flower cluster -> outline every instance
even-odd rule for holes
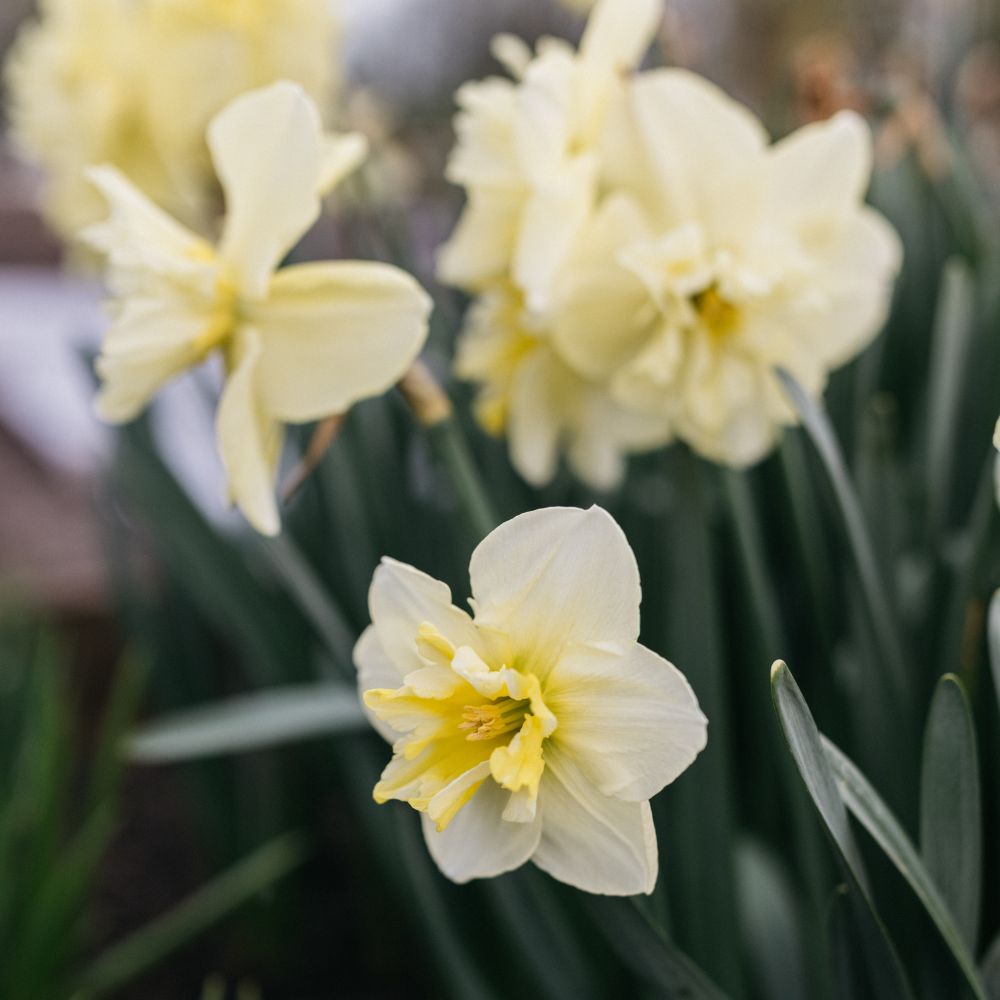
[[[421,812],[428,849],[443,872],[457,882],[498,875],[530,860],[556,878],[590,892],[621,895],[653,891],[658,869],[656,838],[648,800],[686,769],[705,745],[707,723],[686,680],[676,668],[638,642],[640,587],[637,565],[624,534],[606,511],[553,508],[524,513],[496,529],[474,551],[470,565],[473,617],[453,605],[448,587],[407,565],[386,558],[375,573],[368,600],[373,621],[354,649],[360,689],[376,729],[393,744],[394,755],[374,790],[376,801],[403,800]]]
[[[284,78],[296,82],[323,107],[329,104],[333,89],[334,50],[338,29],[329,0],[43,0],[40,21],[23,29],[8,66],[13,132],[25,155],[44,169],[46,181],[46,216],[55,229],[68,239],[100,216],[103,204],[83,174],[88,165],[111,163],[157,203],[199,229],[209,228],[217,195],[204,135],[208,122],[229,101],[244,92]]]
[[[611,488],[622,478],[626,453],[660,446],[677,437],[713,461],[747,467],[769,453],[782,426],[795,420],[774,373],[784,367],[813,395],[822,392],[829,371],[853,357],[875,336],[884,320],[902,250],[889,224],[863,201],[872,168],[870,133],[860,117],[847,112],[771,144],[759,120],[708,82],[683,70],[634,71],[660,19],[660,0],[600,0],[590,19],[578,53],[562,42],[544,41],[535,54],[503,37],[495,48],[516,79],[491,79],[465,86],[458,94],[457,142],[447,176],[467,190],[467,207],[439,259],[440,278],[477,296],[458,350],[456,372],[481,386],[476,412],[487,431],[507,434],[514,463],[525,478],[540,485],[553,477],[561,450],[579,476],[598,488]]]
[[[111,208],[107,220],[86,230],[83,238],[108,258],[112,322],[96,366],[102,381],[97,410],[110,422],[135,418],[166,381],[215,354],[221,355],[228,375],[217,415],[218,440],[233,499],[258,531],[276,534],[279,520],[272,482],[283,442],[283,423],[307,422],[344,411],[358,400],[380,394],[400,378],[424,345],[431,302],[414,279],[393,266],[369,262],[320,262],[278,268],[281,261],[320,215],[322,196],[362,161],[367,147],[361,136],[324,134],[316,107],[296,84],[281,82],[236,98],[209,123],[208,146],[226,199],[226,219],[217,248],[160,210],[113,165],[92,168],[87,175]]]

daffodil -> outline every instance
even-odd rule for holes
[[[631,82],[604,135],[605,196],[580,244],[592,244],[578,265],[565,268],[550,317],[556,351],[582,376],[609,381],[614,399],[632,411],[668,420],[676,436],[710,459],[736,466],[754,464],[772,448],[780,427],[796,420],[775,376],[776,367],[786,368],[814,396],[823,390],[829,371],[858,355],[884,323],[902,253],[897,235],[883,217],[863,203],[872,168],[870,132],[861,117],[844,111],[828,122],[810,125],[772,146],[756,117],[706,81],[682,70],[644,73]]]
[[[478,422],[490,435],[507,437],[512,464],[527,481],[541,487],[553,478],[563,451],[575,475],[595,489],[606,491],[618,486],[625,474],[625,455],[661,447],[671,439],[670,423],[665,418],[632,412],[612,397],[607,380],[583,376],[567,364],[553,347],[550,329],[524,307],[522,297],[508,285],[485,293],[470,308],[457,348],[454,369],[458,377],[480,385],[474,408]]]
[[[215,247],[163,213],[113,166],[94,167],[89,175],[111,210],[107,219],[84,234],[89,243],[108,257],[112,321],[96,366],[102,381],[97,410],[110,422],[130,421],[169,379],[216,353],[223,358],[227,375],[217,414],[218,441],[233,500],[258,530],[271,535],[280,528],[272,481],[286,423],[305,422],[344,411],[358,400],[382,393],[402,375],[419,351],[426,336],[429,299],[412,278],[394,267],[372,262],[320,262],[278,268],[281,261],[319,216],[321,196],[363,159],[365,144],[358,135],[324,135],[316,107],[297,85],[282,82],[237,98],[212,120],[207,140],[225,196],[227,213],[219,245]]]
[[[113,164],[152,200],[198,229],[208,231],[214,220],[215,198],[214,179],[204,139],[207,123],[230,100],[244,92],[284,78],[298,83],[323,107],[328,106],[334,79],[337,20],[331,0],[42,0],[39,21],[27,24],[13,49],[7,69],[13,135],[27,158],[41,166],[45,176],[44,211],[49,222],[67,239],[101,216],[102,202],[85,177],[86,167],[103,163]]]
[[[656,838],[648,800],[686,769],[705,745],[707,723],[685,678],[673,665],[638,643],[640,585],[636,561],[620,528],[604,510],[543,509],[518,516],[492,532],[475,550],[470,565],[473,616],[453,605],[448,587],[410,566],[385,558],[374,576],[369,596],[372,622],[354,649],[360,688],[376,729],[393,744],[394,755],[374,790],[376,801],[402,800],[421,812],[428,849],[445,875],[457,882],[498,875],[530,861],[556,878],[590,892],[612,894],[651,893],[657,877]]]
[[[566,42],[544,39],[534,57],[524,44],[508,36],[499,37],[494,50],[516,78],[512,80],[497,77],[464,85],[457,94],[460,111],[455,122],[459,141],[447,165],[447,178],[466,188],[467,205],[452,237],[440,251],[439,274],[443,281],[475,292],[509,276],[524,294],[532,310],[542,309],[547,301],[549,283],[593,205],[600,175],[597,145],[608,113],[628,71],[636,66],[651,41],[662,12],[662,0],[600,0],[590,19],[578,53]]]

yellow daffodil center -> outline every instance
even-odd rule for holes
[[[215,349],[223,346],[231,334],[235,325],[238,307],[237,284],[228,273],[225,267],[220,264],[213,249],[209,245],[198,242],[188,252],[189,258],[195,262],[218,266],[218,271],[215,278],[213,287],[207,301],[201,308],[205,318],[204,326],[192,342],[192,347],[198,355],[203,357]]]
[[[693,296],[691,301],[703,328],[716,340],[723,339],[735,331],[739,320],[738,308],[720,294],[716,286],[712,285]]]
[[[439,830],[443,830],[489,779],[511,794],[503,817],[513,822],[526,822],[534,818],[538,789],[544,769],[543,741],[556,729],[557,721],[545,703],[538,677],[506,666],[492,667],[471,646],[455,646],[428,622],[419,627],[414,643],[422,665],[404,677],[404,685],[395,689],[373,689],[364,694],[365,705],[399,736],[394,745],[394,756],[373,792],[377,802],[398,799],[429,815]]]

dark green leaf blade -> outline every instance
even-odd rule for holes
[[[940,891],[968,948],[974,950],[978,935],[982,880],[982,810],[977,744],[973,720],[963,686],[955,675],[946,675],[938,684],[932,702],[925,735],[920,800],[921,854],[929,876]]]

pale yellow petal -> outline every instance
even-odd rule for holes
[[[476,602],[476,622],[504,630],[515,646],[517,668],[544,677],[558,662],[566,648],[578,644],[635,643],[639,630],[640,582],[634,555],[620,527],[608,513],[596,506],[586,510],[574,508],[550,508],[522,514],[495,529],[474,551],[470,565],[471,588]]]
[[[369,145],[367,138],[359,133],[327,133],[323,138],[323,150],[318,189],[321,195],[325,195],[332,191],[341,181],[356,170],[364,161],[368,155]]]
[[[616,71],[626,71],[638,65],[652,41],[663,15],[663,0],[599,0],[589,18],[580,46],[580,53],[584,59],[597,61]]]
[[[532,822],[508,822],[502,818],[511,794],[498,786],[491,780],[486,780],[471,799],[457,814],[445,830],[438,832],[432,820],[425,816],[423,820],[424,836],[431,855],[442,872],[454,882],[464,883],[472,879],[493,877],[518,868],[531,857],[537,846],[541,835],[541,820],[540,813]]]
[[[656,882],[658,867],[656,835],[648,802],[629,802],[602,794],[582,772],[570,755],[554,749],[548,749],[539,797],[538,813],[542,823],[542,835],[532,859],[536,865],[555,878],[587,892],[609,895],[632,895],[652,892]]]
[[[686,679],[672,664],[643,646],[637,645],[622,653],[583,648],[568,653],[550,675],[546,685],[546,701],[560,722],[552,741],[576,762],[582,771],[603,793],[632,801],[647,800],[680,775],[706,745],[706,720]]]
[[[393,266],[372,262],[335,262],[299,265],[283,269],[273,279],[267,300],[247,306],[246,316],[260,332],[263,354],[257,379],[262,402],[272,416],[286,422],[303,422],[346,411],[354,402],[383,393],[401,378],[419,353],[426,338],[430,299],[411,276]]]
[[[317,109],[301,88],[286,81],[235,98],[212,121],[208,130],[208,145],[226,197],[226,221],[219,254],[235,269],[243,295],[260,298],[265,295],[272,271],[318,218],[320,211],[320,184],[324,167],[323,131]]]
[[[216,423],[219,448],[228,479],[230,496],[256,530],[265,535],[275,535],[281,530],[273,479],[282,440],[281,427],[262,410],[257,385],[257,371],[262,352],[260,335],[250,327],[239,330],[232,347],[229,361],[231,372],[227,380],[220,400]]]

